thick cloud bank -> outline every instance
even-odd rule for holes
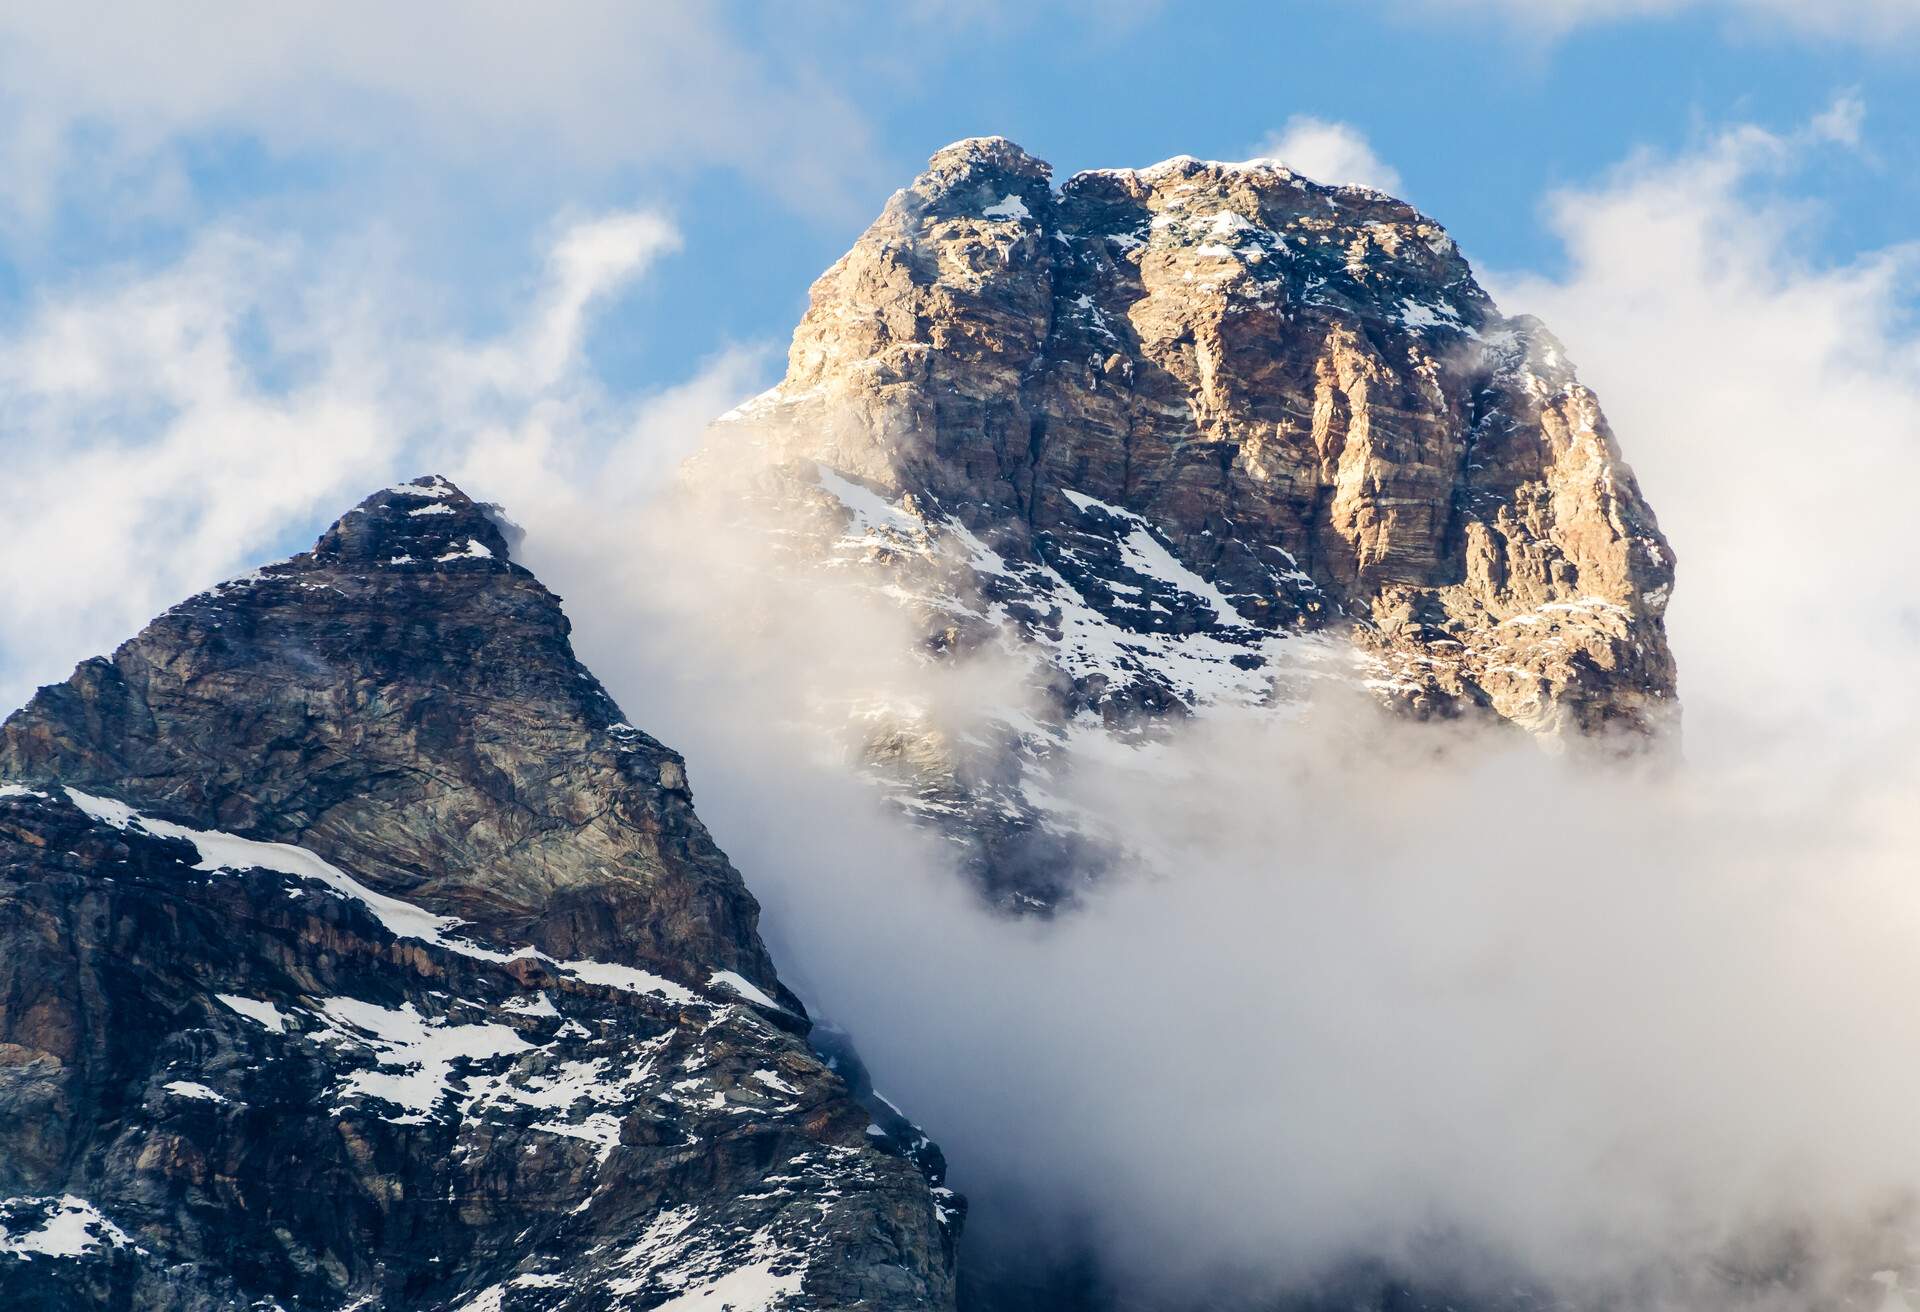
[[[880,812],[849,748],[848,707],[877,699],[920,706],[958,733],[970,707],[1017,697],[996,672],[923,664],[891,604],[841,581],[803,591],[756,553],[752,529],[699,533],[658,507],[576,560],[535,561],[547,575],[577,574],[582,648],[636,716],[689,752],[700,808],[768,906],[768,927],[791,983],[860,1041],[884,1091],[941,1138],[987,1237],[1017,1231],[1090,1242],[1130,1288],[1187,1296],[1218,1277],[1249,1290],[1318,1278],[1357,1259],[1383,1259],[1447,1284],[1526,1278],[1597,1302],[1632,1289],[1671,1306],[1764,1306],[1778,1282],[1839,1292],[1906,1261],[1907,1201],[1920,1177],[1920,1039],[1904,1008],[1920,988],[1920,900],[1910,884],[1920,837],[1911,754],[1828,741],[1821,721],[1758,706],[1738,757],[1699,742],[1687,762],[1622,766],[1548,755],[1516,737],[1388,722],[1358,696],[1324,695],[1302,721],[1206,721],[1153,748],[1086,752],[1068,799],[1123,838],[1135,858],[1082,908],[1048,925],[997,918],[972,898],[939,843]],[[629,592],[608,593],[596,558],[627,560]]]

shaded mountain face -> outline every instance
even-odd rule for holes
[[[753,449],[786,480],[771,496],[814,505],[834,522],[816,554],[838,567],[857,561],[921,619],[927,651],[943,655],[1000,645],[1026,654],[1046,698],[1039,728],[1005,717],[993,751],[964,750],[900,721],[873,735],[902,801],[977,848],[976,865],[998,897],[1053,902],[1066,885],[1037,872],[1090,845],[1047,801],[1075,734],[1091,722],[1126,736],[1192,714],[1287,712],[1319,680],[1360,686],[1398,712],[1512,725],[1559,742],[1641,746],[1676,727],[1675,671],[1662,622],[1674,560],[1596,402],[1541,323],[1501,315],[1443,229],[1405,204],[1367,188],[1322,186],[1269,161],[1222,165],[1183,157],[1149,168],[1081,172],[1054,190],[1049,166],[999,137],[945,148],[814,287],[781,383],[716,426],[715,451]]]
[[[371,496],[304,553],[187,600],[115,652],[41,692],[0,730],[0,1200],[0,1302],[9,1307],[588,1309],[669,1306],[948,1307],[959,1201],[941,1187],[938,1152],[895,1114],[873,1115],[808,1043],[805,1010],[779,981],[756,929],[757,904],[695,814],[681,758],[630,724],[572,653],[559,601],[518,565],[497,522],[449,483],[428,478]]]

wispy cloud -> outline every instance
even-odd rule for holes
[[[679,243],[673,224],[657,214],[635,211],[579,221],[561,230],[543,259],[544,273],[519,316],[492,335],[475,338],[436,317],[437,296],[394,264],[342,258],[343,249],[220,227],[205,233],[180,260],[146,272],[122,272],[44,299],[0,343],[0,384],[11,398],[0,428],[10,467],[0,491],[0,590],[9,614],[0,629],[0,705],[17,704],[35,684],[60,677],[75,660],[109,648],[165,605],[255,564],[292,530],[308,529],[383,482],[431,470],[459,474],[481,459],[516,470],[510,489],[530,494],[554,478],[593,481],[599,463],[613,461],[641,486],[686,452],[697,425],[683,418],[689,393],[712,415],[754,386],[764,361],[753,350],[724,353],[696,378],[655,398],[609,394],[584,359],[590,313]]]
[[[1521,33],[1536,37],[1556,38],[1580,27],[1691,13],[1714,14],[1751,31],[1781,34],[1811,34],[1842,41],[1863,43],[1920,36],[1920,7],[1907,0],[1825,0],[1818,4],[1802,0],[1398,0],[1402,6],[1446,14],[1484,13],[1499,19]]]
[[[135,5],[15,5],[0,16],[0,145],[9,168],[8,202],[16,223],[47,216],[67,191],[167,187],[188,144],[241,137],[280,157],[321,150],[348,160],[396,159],[479,174],[518,171],[731,168],[803,211],[846,217],[852,194],[872,184],[869,122],[847,95],[818,76],[795,51],[763,51],[715,7],[639,6],[596,0],[555,9],[501,3],[390,5],[346,0],[321,6],[273,8],[230,2],[164,10]]]

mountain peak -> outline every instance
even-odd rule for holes
[[[0,729],[0,778],[79,786],[182,821],[266,841],[323,846],[351,862],[371,886],[483,923],[556,954],[591,955],[671,972],[688,959],[740,974],[790,1007],[755,931],[758,907],[693,814],[682,760],[631,724],[599,682],[574,657],[560,600],[517,563],[490,511],[443,478],[429,477],[377,491],[338,519],[311,551],[252,572],[172,608],[106,658],[84,662],[67,682],[42,689]],[[641,905],[665,866],[693,876],[670,884],[686,902],[671,916],[653,905],[638,925],[578,912],[582,898]]]
[[[331,561],[427,569],[450,566],[464,568],[492,561],[494,569],[510,563],[510,545],[490,511],[441,475],[429,475],[376,491],[335,522],[318,540],[312,555]]]
[[[0,1267],[0,1305],[43,1307],[601,1307],[734,1300],[744,1281],[811,1306],[950,1306],[958,1201],[942,1184],[940,1154],[903,1118],[876,1120],[808,1044],[804,1006],[779,980],[757,929],[758,905],[695,813],[683,759],[631,723],[573,654],[558,599],[515,563],[489,510],[440,477],[375,492],[302,553],[172,607],[108,657],[89,660],[0,725],[0,1106],[32,1110],[0,1121],[0,1247],[58,1224],[87,1238],[62,1260]]]
[[[1029,599],[1033,640],[1060,655],[1077,710],[1202,704],[1205,681],[1077,657],[1053,625],[1074,594],[1129,633],[1171,613],[1183,627],[1204,611],[1222,618],[1205,637],[1234,646],[1302,632],[1351,637],[1373,692],[1417,716],[1483,713],[1553,736],[1652,731],[1673,718],[1675,674],[1662,623],[1674,559],[1594,397],[1537,320],[1502,315],[1447,232],[1407,204],[1370,188],[1322,186],[1271,160],[1219,163],[1182,155],[1145,168],[1082,171],[1052,193],[1047,166],[1000,137],[948,146],[815,285],[780,387],[741,411],[780,459],[809,461],[898,501],[949,512],[1016,569],[1043,568],[1060,583]],[[1221,604],[1126,607],[1145,585],[1125,563],[1130,545],[1168,563],[1187,594]],[[1244,652],[1243,668],[1269,668],[1266,655]]]
[[[935,152],[929,159],[928,171],[936,175],[969,170],[993,171],[1044,180],[1051,178],[1052,166],[1029,153],[1016,143],[1003,136],[993,135],[961,139]]]

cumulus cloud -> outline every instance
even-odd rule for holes
[[[1250,153],[1256,158],[1272,158],[1322,183],[1366,186],[1397,195],[1402,183],[1398,171],[1377,156],[1365,135],[1351,124],[1305,115],[1293,115],[1280,130],[1269,133]]]

